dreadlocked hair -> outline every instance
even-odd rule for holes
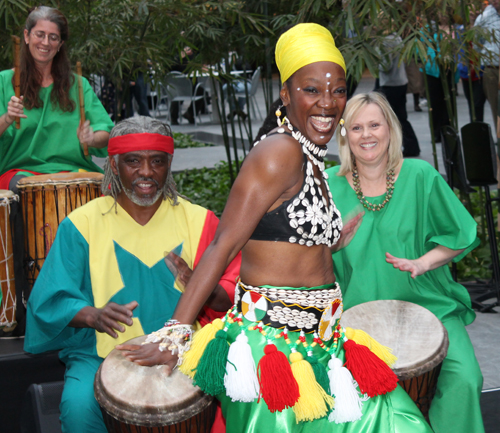
[[[124,120],[114,126],[110,133],[110,139],[116,137],[130,134],[145,133],[155,133],[166,136],[172,137],[172,133],[170,127],[166,124],[156,119],[145,116],[136,116]],[[103,195],[111,195],[116,201],[121,190],[121,185],[119,177],[113,173],[110,162],[110,157],[107,156],[104,166],[104,176],[101,188]],[[171,170],[169,170],[165,183],[162,189],[163,199],[165,200],[169,199],[174,206],[178,204],[178,194],[173,176]],[[171,162],[173,155],[169,154],[167,156],[169,164]],[[118,162],[119,155],[114,155],[115,162]]]

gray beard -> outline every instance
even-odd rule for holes
[[[156,203],[162,194],[162,190],[158,189],[156,194],[152,197],[146,197],[142,198],[138,197],[134,190],[125,188],[118,175],[118,180],[123,191],[128,198],[135,204],[139,206],[147,207],[151,206]],[[142,181],[151,181],[155,182],[155,183],[158,188],[158,183],[153,179],[140,178],[133,182],[133,184]]]

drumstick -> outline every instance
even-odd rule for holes
[[[83,93],[82,76],[82,71],[81,62],[78,61],[76,65],[78,78],[79,99],[80,105],[80,119],[81,124],[82,126],[85,121],[85,109]],[[83,152],[85,156],[88,156],[89,154],[88,150],[88,146],[86,142],[82,142]]]
[[[11,37],[13,44],[14,71],[14,83],[15,96],[20,99],[20,38],[16,36],[12,35]],[[16,129],[20,129],[20,118],[15,116],[15,125]]]

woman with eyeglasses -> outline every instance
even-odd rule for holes
[[[0,153],[0,189],[15,189],[18,181],[21,177],[43,173],[90,171],[102,171],[97,165],[83,155],[81,143],[88,143],[90,154],[99,155],[98,149],[106,147],[110,130],[114,125],[86,79],[82,79],[85,105],[86,123],[80,124],[78,81],[72,72],[67,52],[67,42],[69,34],[68,21],[58,9],[42,6],[35,9],[28,15],[21,44],[20,75],[21,98],[16,98],[14,91],[14,70],[7,70],[0,72]],[[20,129],[15,129],[15,117],[20,117]]]

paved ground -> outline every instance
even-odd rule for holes
[[[484,377],[484,390],[500,388],[500,307],[494,309],[497,313],[478,313],[476,321],[467,328],[472,340]],[[218,162],[227,158],[224,146],[214,146],[216,147],[189,149],[180,149],[176,151],[173,163],[173,170],[177,171],[197,167],[212,167]],[[409,119],[418,137],[421,150],[420,158],[433,164],[432,148],[428,123],[428,113],[425,106],[422,112],[414,112],[412,97],[409,97],[407,106]],[[174,126],[174,131],[189,133],[215,143],[221,143],[221,129],[219,124],[212,122],[209,115],[202,115],[203,123],[198,124],[196,128],[186,122],[178,126]],[[469,122],[467,104],[460,85],[458,100],[459,127]],[[371,91],[374,86],[374,79],[369,76],[365,76],[358,87],[357,92]],[[257,102],[263,113],[265,112],[263,92],[261,87],[257,94]],[[437,152],[440,173],[444,173],[441,148],[438,143]],[[329,156],[334,157],[337,153],[337,144],[333,139],[329,146]],[[493,125],[491,113],[488,105],[485,109],[485,121]],[[256,134],[261,124],[261,120],[254,120],[253,133]],[[277,98],[278,83],[276,81],[273,92]]]

